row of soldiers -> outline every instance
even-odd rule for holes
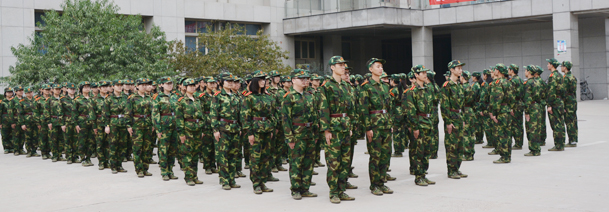
[[[322,147],[328,165],[327,182],[330,188],[330,202],[356,199],[346,194],[344,190],[358,188],[347,181],[351,177],[358,177],[352,172],[353,150],[358,138],[366,136],[369,161],[370,191],[377,196],[394,192],[384,184],[396,178],[388,175],[392,140],[396,158],[409,148],[410,173],[416,176],[415,184],[424,186],[436,183],[425,178],[430,158],[437,158],[439,111],[444,121],[448,176],[454,180],[468,176],[459,171],[462,160],[473,160],[474,146],[486,134],[489,147],[497,148],[489,154],[501,154],[496,163],[509,163],[511,159],[511,138],[516,140],[515,148],[522,147],[522,133],[518,135],[518,128],[522,129],[522,114],[525,113],[530,156],[539,155],[545,120],[543,116],[547,103],[556,144],[551,150],[561,150],[558,117],[573,121],[566,99],[563,108],[555,98],[569,98],[574,90],[571,86],[570,62],[563,62],[564,79],[554,73],[559,64],[553,59],[549,61],[548,69],[553,70],[547,88],[539,77],[543,70],[537,66],[525,66],[527,81],[523,82],[517,77],[519,66],[498,64],[482,73],[469,73],[461,68],[466,64],[452,60],[448,66],[450,70],[447,80],[440,88],[434,81],[435,73],[421,65],[413,67],[410,73],[388,76],[383,70],[384,59],[372,58],[366,63],[370,73],[366,77],[350,76],[350,69],[342,57],[334,56],[328,61],[333,76],[322,77],[297,68],[288,76],[281,77],[277,71],[250,73],[244,80],[229,73],[223,73],[216,77],[176,80],[178,89],[174,91],[173,78],[165,77],[155,81],[149,79],[82,82],[77,86],[71,83],[42,85],[35,96],[35,87],[5,88],[6,99],[0,102],[3,144],[5,152],[37,157],[36,149],[40,149],[43,158],[55,161],[82,162],[82,166],[92,166],[91,158],[97,156],[100,170],[110,168],[113,173],[126,172],[121,163],[133,159],[138,177],[151,176],[148,164],[155,164],[152,147],[157,140],[160,169],[163,180],[177,179],[173,172],[176,157],[185,175],[186,184],[192,185],[204,183],[197,178],[198,160],[202,160],[206,174],[217,172],[223,189],[240,188],[234,178],[243,177],[241,160],[245,159],[245,168],[249,168],[254,193],[273,192],[265,183],[277,180],[271,172],[286,171],[281,165],[289,159],[292,198],[296,199],[318,196],[309,190],[314,167],[324,166],[319,160]],[[577,130],[573,136],[568,121],[570,146],[575,146]]]

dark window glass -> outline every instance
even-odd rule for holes
[[[211,30],[213,31],[214,30],[213,25],[211,22],[203,22],[199,21],[198,23],[197,21],[198,27],[198,32],[201,33],[207,33],[207,27],[210,26],[211,26]]]
[[[43,15],[44,17],[44,12],[35,12],[35,22],[36,26],[42,26],[42,27],[46,26],[46,24],[42,18]],[[40,25],[37,24],[40,23]]]
[[[351,43],[347,42],[343,42],[342,45],[342,55],[345,60],[347,60],[351,59]]]
[[[302,58],[307,58],[308,54],[308,42],[304,41],[300,42],[302,43],[302,48],[301,46],[302,52]]]
[[[257,32],[261,29],[261,25],[253,24],[247,24],[246,27],[246,35],[256,35]]]
[[[299,41],[295,41],[295,58],[300,59],[301,57],[301,42]]]
[[[185,21],[185,32],[188,33],[196,33],[197,23],[196,21]]]
[[[313,42],[309,42],[309,58],[315,58],[315,43]]]
[[[196,39],[197,41],[196,37],[186,37],[185,41],[185,45],[187,49],[186,49],[188,53],[189,53],[196,50]]]

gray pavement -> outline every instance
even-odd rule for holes
[[[161,180],[158,165],[151,165],[150,169],[154,176],[141,179],[136,177],[132,161],[123,164],[129,173],[111,174],[109,169],[99,171],[96,166],[84,168],[79,164],[68,165],[64,162],[53,163],[49,160],[0,154],[0,211],[173,211],[177,210],[200,211],[394,211],[596,211],[607,211],[609,192],[609,180],[605,174],[609,174],[609,101],[585,101],[579,104],[579,147],[568,148],[563,152],[547,152],[552,146],[551,130],[548,125],[549,137],[540,157],[523,157],[528,152],[526,142],[524,150],[513,150],[512,164],[492,164],[499,157],[487,155],[490,150],[476,145],[475,161],[463,162],[461,170],[470,176],[464,179],[455,180],[447,178],[444,146],[440,145],[439,159],[431,160],[428,178],[437,182],[434,186],[420,187],[413,184],[414,176],[408,175],[408,157],[392,158],[390,174],[398,179],[387,184],[396,193],[382,196],[375,196],[370,193],[367,166],[368,157],[364,141],[360,141],[355,150],[354,171],[360,177],[348,180],[360,189],[346,191],[357,200],[334,205],[330,203],[328,197],[328,187],[325,181],[326,167],[315,168],[320,174],[312,178],[318,184],[310,189],[320,196],[316,198],[304,198],[300,201],[292,200],[289,191],[289,179],[286,171],[274,175],[281,181],[267,183],[275,192],[254,195],[249,178],[240,178],[236,180],[243,188],[224,191],[218,183],[218,174],[206,175],[200,170],[199,177],[205,184],[192,187],[187,186],[183,180],[183,173],[177,168],[173,169],[180,179],[167,182]]]

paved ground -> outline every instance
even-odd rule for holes
[[[85,168],[78,164],[68,165],[64,162],[53,163],[36,158],[0,154],[0,190],[0,211],[166,211],[179,209],[206,211],[374,211],[383,210],[442,211],[607,211],[607,200],[609,196],[609,182],[606,174],[609,174],[609,132],[609,101],[586,101],[579,104],[580,145],[576,148],[569,148],[564,152],[547,152],[552,145],[545,146],[540,157],[524,157],[525,150],[513,151],[512,164],[495,164],[491,162],[499,157],[485,154],[490,151],[476,144],[475,161],[463,163],[462,170],[469,178],[457,180],[447,179],[444,147],[440,146],[440,158],[430,162],[429,178],[438,182],[435,186],[421,187],[414,185],[414,177],[408,175],[408,158],[392,158],[391,175],[399,179],[388,184],[396,193],[379,197],[371,194],[368,188],[367,162],[368,156],[363,154],[366,149],[362,142],[356,148],[355,171],[360,177],[349,181],[361,188],[347,192],[357,200],[334,205],[328,201],[328,188],[325,182],[326,167],[315,169],[321,174],[313,177],[318,186],[312,186],[311,191],[319,194],[318,198],[308,198],[298,201],[292,200],[289,191],[289,181],[287,171],[274,175],[282,181],[267,184],[276,191],[259,195],[253,194],[249,178],[239,178],[237,182],[242,188],[224,192],[218,184],[217,174],[212,175],[198,174],[205,184],[192,187],[186,185],[182,178],[184,174],[175,167],[176,175],[181,179],[167,182],[161,180],[158,165],[150,165],[154,176],[141,179],[136,177],[132,161],[123,165],[130,172],[113,175],[108,169],[99,172],[96,166]],[[548,137],[547,144],[552,144],[552,138]]]

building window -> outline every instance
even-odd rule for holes
[[[315,57],[315,42],[313,41],[295,41],[295,58],[298,59],[314,59]]]
[[[345,60],[350,60],[351,58],[351,43],[349,42],[342,42],[342,55]]]
[[[189,36],[185,37],[185,43],[187,54],[196,50],[204,55],[208,53],[208,49],[204,46],[206,45],[199,44],[198,39],[198,37],[194,36]]]
[[[226,21],[212,23],[211,21],[200,21],[186,20],[185,23],[185,32],[188,33],[207,33],[207,27],[211,25],[211,30],[213,30],[227,26]],[[229,22],[234,26],[238,26],[242,27],[245,31],[246,36],[247,35],[256,35],[258,31],[262,29],[262,25],[260,24],[253,24],[239,23]]]

